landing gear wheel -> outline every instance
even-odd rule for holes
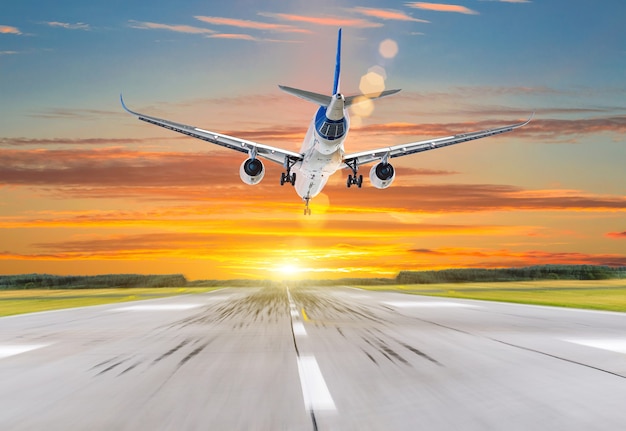
[[[310,217],[311,213],[311,209],[307,207],[307,208],[304,209],[304,214],[305,216],[309,215]]]
[[[290,183],[292,186],[295,185],[296,178],[296,174],[295,173],[291,174],[282,172],[281,175],[280,183],[282,187],[285,183]]]
[[[355,175],[349,174],[347,180],[346,184],[349,189],[352,185],[356,185],[359,189],[360,188],[362,187],[363,179],[363,175],[359,175],[358,178],[356,174]]]

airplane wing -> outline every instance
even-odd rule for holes
[[[509,132],[527,124],[533,119],[534,112],[529,119],[524,122],[519,123],[502,127],[467,133],[459,134],[452,136],[421,141],[371,150],[345,155],[343,161],[347,167],[357,167],[377,160],[381,160],[385,158],[394,158],[453,145],[469,141]]]
[[[199,139],[224,147],[244,153],[249,154],[253,151],[258,156],[280,164],[286,166],[288,161],[292,164],[303,159],[302,154],[230,136],[214,132],[191,126],[149,116],[130,110],[125,104],[122,95],[120,95],[120,100],[123,107],[126,111],[135,116],[140,120],[186,135]]]

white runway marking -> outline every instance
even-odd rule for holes
[[[427,308],[452,308],[456,307],[461,308],[480,308],[479,306],[475,305],[461,303],[441,301],[426,301],[428,302],[420,301],[394,301],[392,302],[383,302],[385,304],[400,308],[418,307]]]
[[[109,311],[163,311],[182,310],[186,310],[196,308],[201,306],[203,304],[152,304],[148,305],[135,305],[131,306],[119,307]]]
[[[32,345],[0,345],[0,359],[19,354],[38,349],[46,346],[49,344],[34,344]]]
[[[626,339],[565,339],[564,341],[577,344],[595,348],[617,352],[626,354]]]
[[[293,322],[292,326],[294,335],[297,336],[305,336],[308,334],[307,333],[304,326],[302,322]]]
[[[319,411],[320,410],[336,410],[334,402],[325,382],[315,357],[311,356],[303,356],[298,358],[298,368],[305,407],[309,410]]]

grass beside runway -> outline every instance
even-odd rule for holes
[[[540,305],[625,312],[626,308],[626,279],[615,279],[613,280],[551,280],[523,282],[465,283],[430,284],[379,286],[357,286],[360,288],[370,290],[386,290],[412,294],[434,296],[507,302]]]
[[[113,288],[111,289],[82,289],[20,290],[0,290],[0,317],[5,316],[28,313],[78,307],[160,298],[185,294],[194,294],[207,292],[218,288]]]

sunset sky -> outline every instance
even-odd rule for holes
[[[372,0],[357,1],[185,0],[174,2],[137,1],[19,0],[0,3],[0,273],[98,274],[103,273],[184,273],[189,279],[391,277],[400,270],[518,266],[554,263],[626,266],[626,4],[623,0],[587,1],[471,0],[452,4]],[[349,152],[509,124],[537,113],[532,123],[512,133],[393,160],[398,175],[392,187],[379,191],[365,181],[362,190],[344,186],[348,171],[338,172],[311,205],[313,216],[303,216],[303,203],[292,188],[278,184],[283,167],[267,162],[264,182],[253,187],[242,184],[237,171],[246,156],[143,123],[123,111],[118,100],[121,91],[131,110],[297,151],[316,107],[279,91],[277,83],[324,93],[331,91],[337,28],[343,27],[342,92],[357,95],[369,71],[384,76],[386,89],[402,88],[398,95],[376,102],[372,112],[354,111],[345,150]],[[360,171],[367,178],[370,165]]]

